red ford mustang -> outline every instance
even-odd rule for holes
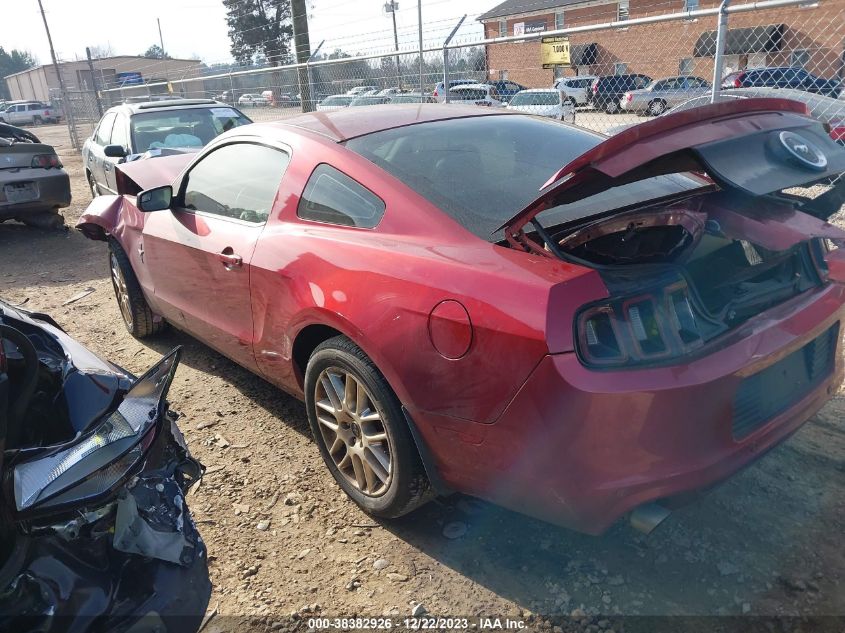
[[[77,226],[90,238],[108,240],[114,288],[126,326],[137,338],[153,335],[168,322],[305,401],[315,440],[331,473],[349,496],[367,511],[382,518],[402,515],[439,493],[459,491],[580,530],[599,534],[625,513],[646,530],[657,524],[680,497],[712,485],[751,462],[799,428],[835,391],[843,373],[838,351],[845,293],[845,265],[834,245],[845,233],[824,221],[844,203],[841,184],[814,198],[781,190],[834,180],[845,168],[845,154],[795,102],[764,99],[710,105],[649,121],[611,138],[535,117],[470,107],[431,105],[390,106],[306,115],[282,122],[244,126],[219,137],[197,155],[153,159],[120,166],[117,195],[95,199]]]

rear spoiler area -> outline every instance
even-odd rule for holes
[[[503,225],[507,237],[513,238],[543,210],[581,200],[618,186],[658,176],[686,172],[705,174],[721,189],[754,198],[777,193],[786,189],[834,179],[845,171],[845,150],[832,141],[821,124],[809,117],[804,104],[784,99],[765,98],[719,102],[657,118],[625,130],[594,147],[554,173],[543,187],[537,198]],[[838,187],[829,195],[817,201],[804,200],[809,212],[820,218],[828,217],[837,209],[836,202],[844,197],[842,188]]]

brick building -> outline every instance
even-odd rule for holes
[[[715,16],[584,32],[569,34],[572,66],[542,69],[539,40],[487,44],[487,59],[490,79],[509,79],[531,87],[551,86],[555,77],[570,75],[599,75],[632,72],[643,73],[655,78],[684,74],[712,79],[717,20]],[[730,14],[726,49],[725,72],[747,68],[778,65],[801,66],[820,76],[845,78],[845,0],[822,0],[808,5]],[[719,6],[719,0],[506,0],[480,16],[487,38],[512,36],[640,18]]]

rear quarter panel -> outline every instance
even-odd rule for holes
[[[485,422],[494,421],[547,351],[546,331],[551,286],[574,282],[592,274],[577,266],[492,245],[473,236],[396,179],[341,146],[291,136],[287,141],[294,153],[281,188],[276,212],[261,235],[250,267],[256,358],[269,380],[300,396],[303,378],[291,360],[295,337],[308,325],[326,324],[349,337],[373,360],[406,406],[459,418]],[[374,230],[339,227],[301,220],[295,215],[299,197],[315,165],[326,161],[368,187],[386,202],[386,214]],[[468,353],[456,360],[447,359],[436,351],[429,336],[429,314],[440,301],[453,298],[466,308],[472,324],[472,340]]]

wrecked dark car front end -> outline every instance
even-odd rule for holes
[[[139,378],[91,353],[70,338],[48,316],[25,312],[0,302],[0,472],[3,478],[0,511],[0,630],[17,631],[149,630],[170,631],[196,631],[202,621],[210,594],[206,549],[187,508],[185,496],[190,486],[200,478],[203,468],[190,454],[165,399],[180,357],[175,349]]]

